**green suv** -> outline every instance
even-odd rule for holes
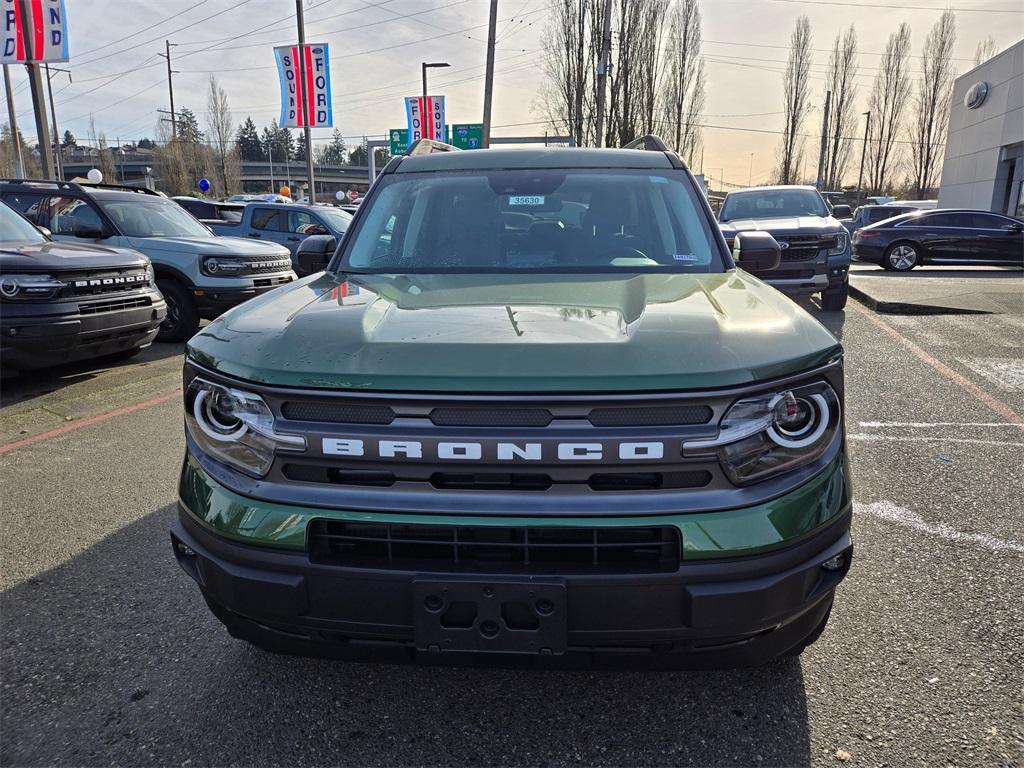
[[[226,313],[189,341],[184,376],[187,451],[180,481],[180,514],[170,534],[174,555],[231,634],[269,650],[301,654],[447,662],[483,657],[563,666],[627,655],[669,666],[739,666],[799,653],[821,634],[851,559],[851,488],[844,441],[842,350],[835,338],[803,309],[744,270],[778,263],[779,247],[767,232],[739,233],[731,255],[691,172],[654,136],[623,148],[455,151],[424,141],[386,165],[326,269]]]

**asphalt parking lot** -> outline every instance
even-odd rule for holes
[[[541,765],[1019,765],[1024,763],[1024,600],[1024,351],[1024,315],[1010,307],[987,314],[882,315],[852,300],[844,313],[815,313],[847,346],[847,423],[855,479],[855,560],[824,637],[800,658],[753,670],[721,672],[548,672],[348,664],[271,656],[229,638],[172,558],[167,535],[183,448],[179,398],[181,346],[155,345],[130,364],[82,366],[4,382],[0,415],[2,611],[0,765],[389,765],[424,764]]]

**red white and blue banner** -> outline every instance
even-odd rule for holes
[[[442,142],[446,141],[444,96],[429,96],[427,97],[406,97],[405,101],[408,127],[408,146],[420,139],[430,139]]]
[[[2,42],[0,40],[0,64],[26,63],[25,29],[31,36],[32,62],[67,62],[69,58],[66,11],[64,0],[30,0],[27,4],[29,19],[22,20],[22,4],[17,0],[0,0]]]
[[[332,127],[333,119],[329,63],[329,46],[325,44],[305,44],[307,45],[281,46],[274,49],[278,67],[281,91],[281,111],[279,123],[281,127]]]

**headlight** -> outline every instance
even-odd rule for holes
[[[740,400],[731,406],[721,421],[719,436],[712,440],[690,441],[684,443],[684,452],[715,450],[726,474],[734,484],[745,485],[796,469],[813,461],[822,455],[835,436],[840,420],[840,404],[835,392],[825,381],[814,384]]]
[[[844,231],[836,234],[836,245],[828,250],[828,255],[842,255],[847,249],[849,237],[848,233]]]
[[[42,274],[11,274],[0,276],[0,296],[9,300],[27,300],[43,298],[49,298],[57,294],[66,285],[53,276]]]
[[[227,276],[239,274],[245,270],[247,265],[245,261],[236,258],[224,257],[208,257],[203,262],[203,270],[206,274],[213,275]]]
[[[156,278],[155,271],[152,264],[147,264],[146,271],[147,278],[148,282],[151,286],[156,286]]]
[[[187,430],[205,453],[252,476],[262,477],[270,470],[276,449],[304,450],[306,446],[304,437],[276,433],[273,413],[262,399],[255,394],[198,379],[191,381],[185,396],[185,414]]]

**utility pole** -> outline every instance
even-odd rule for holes
[[[6,96],[8,107],[9,119],[9,123],[14,151],[15,163],[15,170],[18,178],[25,178],[25,170],[22,153],[22,149],[14,104],[10,77],[9,66],[4,63],[3,70]]]
[[[172,128],[172,140],[177,138],[176,131],[176,114],[174,106],[173,80],[172,75],[177,72],[172,69],[170,48],[177,45],[169,42],[169,40],[165,40],[166,50],[166,54],[157,54],[167,60],[167,72],[169,92],[170,108],[170,117]]]
[[[598,64],[596,134],[596,146],[601,147],[603,143],[604,120],[606,85],[610,67],[612,0],[605,0],[604,14],[602,28],[602,39],[600,55]]]
[[[54,137],[55,167],[58,180],[65,180],[61,147],[61,136],[58,127],[52,88],[52,77],[50,65],[46,63],[45,68],[51,115],[51,120]],[[53,68],[53,72],[62,72],[67,73],[71,82],[71,74],[70,70],[58,68]]]
[[[862,155],[859,172],[857,190],[858,188],[858,194],[861,194],[863,189],[862,185],[867,145],[870,133],[871,119],[871,111],[868,111],[862,114],[866,115],[866,121],[865,132],[862,147]]]
[[[750,152],[750,163],[748,171],[748,187],[752,186],[752,167],[754,155],[756,153]]]
[[[824,181],[824,174],[826,159],[828,148],[828,136],[830,105],[832,92],[827,90],[824,108],[820,148],[816,181],[816,186],[819,191],[823,189]]]
[[[47,121],[40,69],[38,63],[30,63],[34,57],[35,53],[33,49],[35,37],[31,21],[32,17],[30,0],[19,0],[22,25],[21,31],[24,41],[24,47],[37,132],[37,139],[40,149],[40,157],[43,178],[54,179],[53,166],[53,160],[49,150],[51,146]]]
[[[274,138],[272,136],[269,142],[268,140],[267,150],[268,148],[268,157],[270,169],[270,173],[271,193],[274,194],[274,189],[275,185],[274,182],[273,169],[272,146]]]
[[[484,148],[488,148],[490,144],[492,100],[493,94],[494,64],[495,44],[498,0],[490,0],[490,8],[488,30],[483,115],[482,144]]]
[[[311,129],[308,124],[304,128],[306,154],[305,158],[308,182],[308,202],[312,204],[316,202],[313,160],[313,152],[311,134]],[[300,48],[305,44],[305,37],[303,7],[303,0],[296,0],[296,6],[298,33],[298,41]],[[306,105],[305,115],[307,124],[310,121],[310,114],[313,109],[312,101],[313,94],[306,92],[307,84],[304,78],[299,78],[304,81],[300,84],[305,96],[304,101]]]

